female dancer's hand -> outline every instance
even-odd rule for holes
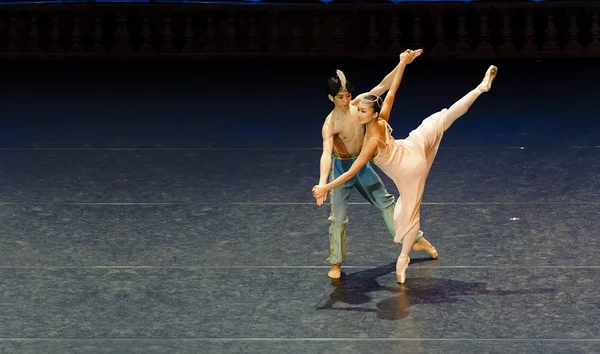
[[[322,197],[318,198],[316,198],[317,200],[317,205],[320,206],[325,202],[327,197],[327,193],[325,193]]]
[[[326,195],[327,191],[325,186],[323,185],[315,185],[312,190],[313,195],[319,202],[321,199],[325,200]]]
[[[400,61],[405,63],[408,64],[412,63],[413,60],[422,54],[423,50],[424,49],[419,49],[414,51],[409,49],[406,50],[406,51],[400,54]]]

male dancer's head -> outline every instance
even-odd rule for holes
[[[352,94],[354,90],[352,83],[347,80],[343,72],[339,70],[336,71],[336,76],[331,77],[328,81],[328,96],[330,100],[334,103],[335,108],[348,109],[349,106],[352,99]]]

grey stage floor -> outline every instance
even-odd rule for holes
[[[315,97],[306,99],[307,113],[292,109],[284,122],[274,111],[303,101],[293,94],[283,103],[281,97],[297,88],[305,95],[312,89],[305,76],[295,73],[296,83],[281,83],[270,68],[255,68],[255,75],[263,77],[263,94],[247,93],[265,101],[246,110],[243,99],[216,101],[209,97],[224,87],[203,87],[192,105],[191,83],[168,91],[161,101],[156,85],[146,86],[147,97],[115,78],[123,96],[97,89],[105,74],[88,80],[84,88],[58,84],[53,91],[41,84],[58,78],[58,73],[6,72],[2,100],[5,107],[0,155],[0,353],[600,353],[599,236],[600,139],[596,97],[599,90],[583,79],[598,66],[563,65],[541,68],[529,63],[506,63],[495,88],[447,133],[428,181],[422,209],[422,228],[441,256],[435,262],[423,253],[413,253],[406,285],[397,284],[393,270],[398,251],[377,210],[353,193],[348,225],[348,257],[340,282],[328,279],[328,206],[316,207],[310,192],[318,177],[318,125],[329,106]],[[459,89],[431,96],[436,108],[408,100],[416,117],[453,102],[480,77],[485,64],[461,67],[469,82],[455,82]],[[408,77],[403,88],[408,96],[448,84],[457,72],[415,66],[424,82]],[[384,70],[356,70],[355,76],[374,82]],[[418,118],[393,124],[395,136],[401,137]],[[528,98],[520,92],[534,81],[545,83]],[[101,97],[84,100],[85,90]],[[383,176],[388,188],[398,194],[390,180]],[[518,82],[528,71],[531,75],[521,86]],[[214,110],[223,110],[223,117],[211,115]],[[204,80],[220,82],[217,74]],[[27,103],[17,109],[17,97]],[[29,92],[23,76],[31,78]]]

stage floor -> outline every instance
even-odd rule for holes
[[[597,77],[600,65],[588,62],[495,62],[500,71],[493,87],[447,132],[427,184],[422,211],[422,229],[440,253],[438,261],[413,251],[405,285],[397,284],[393,269],[399,252],[378,211],[355,192],[351,198],[344,277],[336,282],[327,277],[329,203],[317,208],[310,192],[318,177],[320,124],[330,108],[323,81],[338,67],[363,91],[377,84],[394,63],[284,63],[278,69],[267,63],[251,63],[245,66],[208,63],[196,69],[168,67],[149,69],[84,67],[2,68],[0,140],[0,353],[600,353],[599,241],[600,127]],[[416,63],[408,69],[390,120],[396,138],[402,138],[427,115],[450,105],[479,82],[489,63]],[[381,173],[388,189],[398,195],[393,183]]]

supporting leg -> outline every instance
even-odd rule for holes
[[[348,199],[353,186],[352,180],[330,191],[331,209],[329,220],[331,224],[329,230],[330,250],[330,254],[327,260],[332,266],[328,275],[330,278],[337,279],[341,277],[341,263],[345,260],[346,254],[346,226],[348,222],[347,211],[348,203]],[[332,174],[331,178],[334,179],[342,173],[341,167],[338,160],[334,159],[332,169]]]
[[[387,191],[380,177],[379,176],[369,163],[357,174],[357,180],[355,185],[365,200],[380,209],[385,223],[393,237],[396,233],[394,223],[394,211],[396,207],[396,203],[394,196]],[[423,236],[423,232],[419,230],[416,241],[419,241]],[[399,243],[403,243],[402,239]]]
[[[414,242],[417,236],[420,225],[420,221],[416,225],[405,234],[404,239],[405,241],[402,246],[402,250],[400,255],[398,258],[396,266],[396,274],[398,282],[402,284],[405,282],[407,268],[410,262],[409,253]]]

